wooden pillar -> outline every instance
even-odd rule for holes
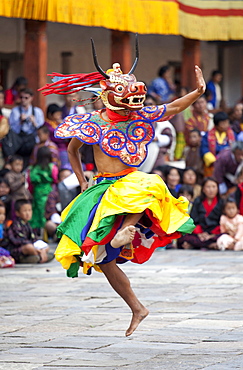
[[[240,61],[241,69],[240,74],[241,72],[241,96],[243,100],[243,44],[241,40],[240,51],[240,56],[241,60]]]
[[[45,115],[46,107],[46,101],[44,95],[36,90],[46,84],[47,66],[47,46],[46,25],[46,21],[25,20],[25,40],[24,63],[24,75],[28,80],[28,85],[34,92],[34,104],[42,109]]]
[[[182,66],[181,85],[187,87],[191,90],[195,89],[196,85],[195,72],[195,65],[198,65],[200,67],[201,62],[201,58],[200,41],[198,40],[188,39],[183,37],[183,41],[182,62]]]
[[[112,64],[115,63],[119,63],[123,72],[124,73],[128,73],[130,70],[132,66],[131,50],[130,39],[130,35],[128,32],[116,31],[112,30],[111,39],[111,60]]]

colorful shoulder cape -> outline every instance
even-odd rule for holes
[[[147,156],[147,147],[154,137],[154,129],[153,124],[158,121],[168,120],[170,117],[164,117],[166,110],[166,105],[159,107],[155,106],[145,107],[138,111],[131,112],[128,119],[124,116],[124,122],[121,115],[121,122],[106,121],[103,117],[104,110],[94,112],[85,114],[77,114],[68,116],[64,119],[63,123],[58,126],[55,132],[56,138],[76,138],[86,144],[99,144],[100,148],[107,156],[119,158],[121,162],[129,166],[138,167],[144,162]]]

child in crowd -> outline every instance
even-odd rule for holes
[[[69,165],[71,170],[71,168],[68,157],[67,148],[69,141],[68,139],[64,139],[57,138],[53,135],[55,130],[59,125],[62,121],[62,109],[56,104],[49,104],[47,108],[47,118],[44,124],[46,126],[47,126],[50,132],[50,137],[51,141],[55,143],[57,145],[59,152],[61,164],[60,167],[63,168],[68,168]]]
[[[14,267],[15,263],[14,259],[10,256],[10,252],[6,249],[1,246],[3,243],[4,234],[5,226],[6,214],[6,210],[3,202],[0,202],[0,268]]]
[[[193,190],[193,198],[192,200],[196,199],[197,197],[201,195],[201,187],[197,182],[197,174],[193,167],[189,167],[185,169],[182,176],[182,180],[183,184],[192,186]]]
[[[0,202],[0,242],[1,242],[4,236],[4,226],[6,218],[6,211],[5,206],[3,202]]]
[[[226,200],[223,210],[223,214],[220,219],[220,230],[223,234],[218,238],[217,243],[218,249],[223,250],[227,250],[225,249],[239,251],[243,250],[243,216],[239,215],[237,206],[235,200],[230,198]]]
[[[13,201],[15,201],[19,199],[31,199],[31,195],[29,191],[26,187],[26,185],[25,174],[21,171],[23,171],[24,162],[22,157],[19,155],[14,155],[9,161],[10,167],[11,165],[11,169],[10,171],[6,173],[5,177],[9,183],[10,187],[10,194],[11,196]]]
[[[9,220],[11,219],[12,201],[12,197],[10,195],[10,186],[8,181],[7,180],[7,179],[0,177],[0,201],[5,205],[6,213],[6,219]]]
[[[178,192],[178,199],[181,196],[183,196],[189,201],[188,212],[190,214],[192,208],[193,202],[194,193],[193,188],[192,186],[187,184],[182,184]]]
[[[6,236],[3,243],[3,247],[8,250],[17,263],[43,263],[48,261],[53,258],[53,255],[48,254],[49,248],[47,244],[42,241],[38,240],[31,227],[29,222],[32,216],[32,210],[31,201],[24,199],[20,199],[15,202],[15,212],[17,217],[9,227],[6,231]]]
[[[47,221],[46,220],[45,228],[47,232],[48,237],[49,237],[53,238],[55,234],[57,227],[61,222],[61,218],[60,216],[62,209],[60,197],[60,193],[59,189],[54,189],[48,196],[45,209],[45,217]],[[66,178],[71,175],[72,172],[68,169],[61,169],[58,175],[58,179],[59,183],[63,181]]]
[[[184,153],[185,157],[186,167],[190,167],[194,169],[197,173],[198,179],[199,184],[201,184],[204,174],[203,169],[203,163],[202,159],[200,155],[201,137],[201,133],[198,129],[194,129],[189,132],[188,137],[188,145],[186,148]]]
[[[32,166],[30,166],[28,175],[29,177],[29,187],[32,192],[33,196],[33,215],[30,222],[31,226],[35,229],[40,229],[44,227],[46,221],[45,216],[45,207],[48,195],[52,191],[53,187],[52,186],[57,183],[58,179],[58,170],[57,166],[52,163],[52,157],[51,152],[49,148],[45,146],[38,149],[36,163]]]
[[[35,145],[35,146],[31,155],[30,160],[30,164],[32,165],[36,163],[38,149],[41,147],[46,146],[50,149],[52,156],[52,163],[53,163],[58,167],[60,167],[60,157],[58,149],[58,147],[54,142],[50,140],[50,131],[48,127],[44,125],[40,127],[39,127],[37,131],[37,134],[39,139],[39,143]]]

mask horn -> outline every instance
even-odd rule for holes
[[[96,68],[101,75],[102,75],[107,79],[111,78],[110,77],[109,75],[105,73],[99,65],[97,59],[97,58],[94,42],[92,38],[91,37],[92,49],[94,63],[96,67]]]
[[[128,74],[129,75],[133,73],[137,65],[139,57],[138,41],[138,37],[136,33],[135,47],[136,45],[136,57],[133,65],[131,69]]]

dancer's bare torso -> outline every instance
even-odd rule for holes
[[[113,173],[117,173],[131,167],[124,164],[117,158],[108,156],[101,150],[99,145],[93,145],[94,157],[95,162],[98,172],[102,173],[106,172]]]

